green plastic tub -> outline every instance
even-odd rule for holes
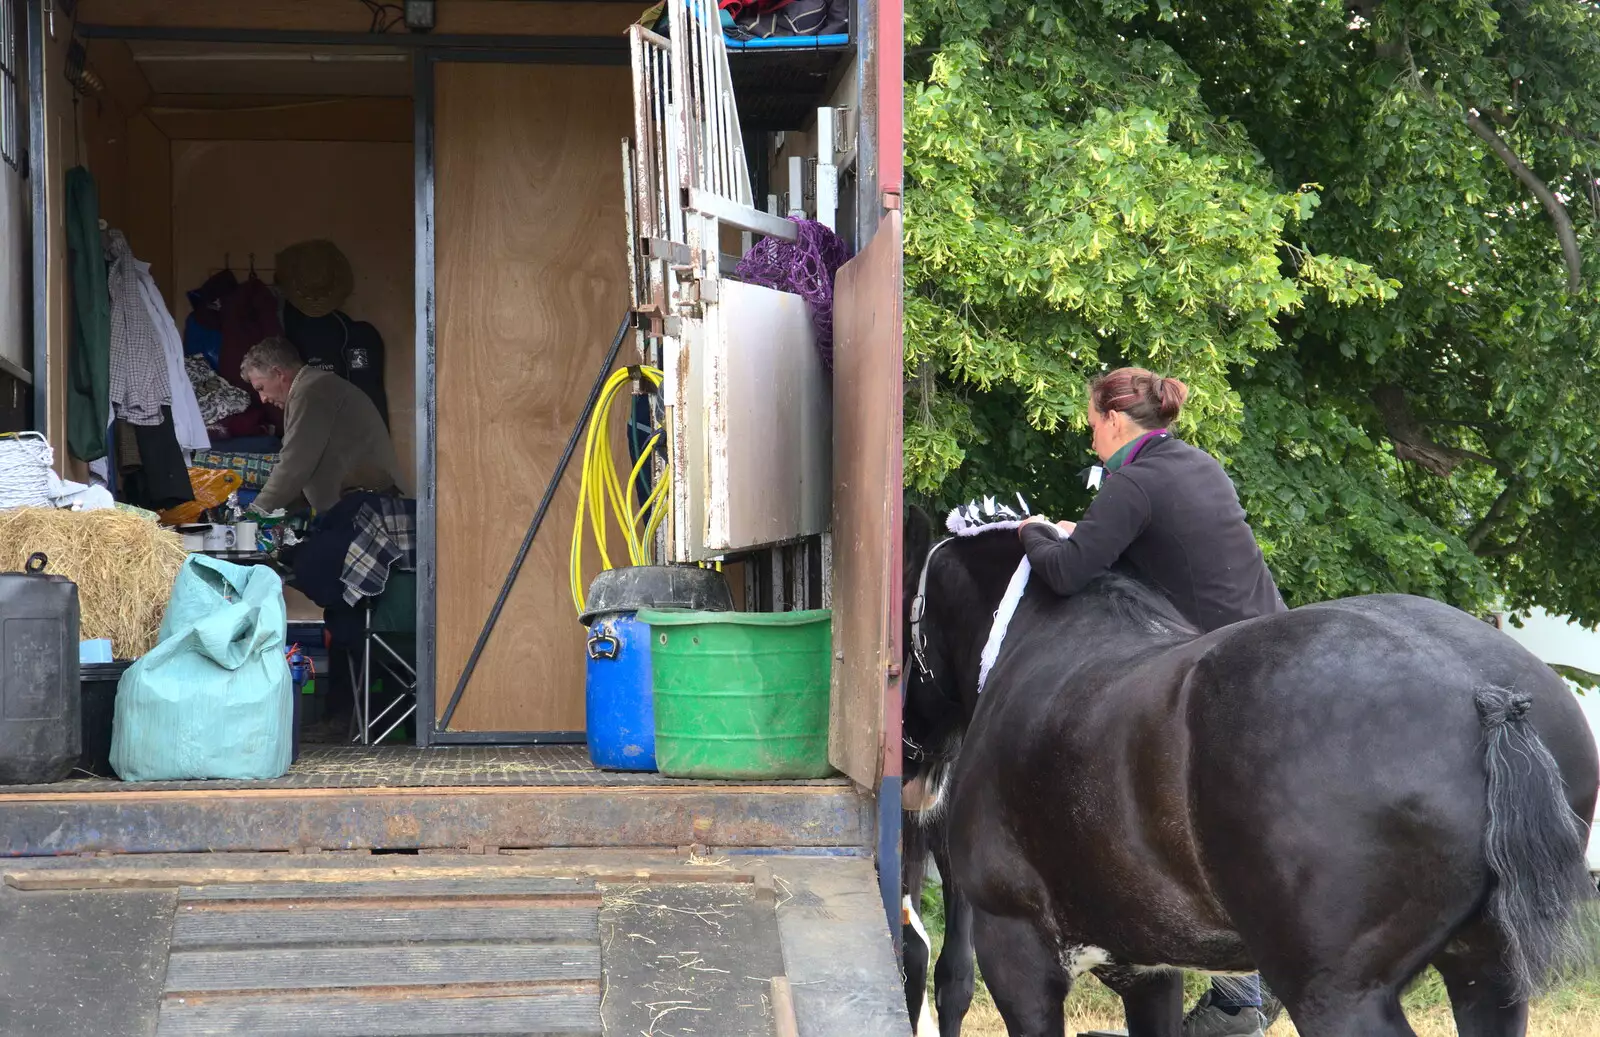
[[[661,774],[681,778],[794,779],[826,777],[834,772],[827,761],[831,656],[831,611],[823,610],[780,613],[756,613],[641,610],[637,617],[650,626],[657,766]]]

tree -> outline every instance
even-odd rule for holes
[[[907,482],[933,504],[1018,488],[1042,511],[1072,515],[1087,502],[1075,474],[1091,461],[1083,428],[1083,381],[1105,364],[1140,363],[1186,379],[1195,393],[1187,434],[1227,464],[1288,598],[1294,602],[1397,588],[1477,609],[1498,598],[1600,621],[1600,557],[1585,550],[1600,531],[1594,484],[1600,396],[1588,379],[1600,360],[1600,88],[1600,7],[1585,0],[1359,1],[1359,6],[1297,0],[1166,2],[913,0],[908,13],[907,187]]]

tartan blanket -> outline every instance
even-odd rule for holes
[[[397,566],[403,571],[415,570],[416,528],[416,503],[414,499],[385,495],[373,495],[358,511],[353,522],[355,535],[346,551],[341,574],[344,602],[353,606],[364,597],[376,597],[385,590],[391,569]]]

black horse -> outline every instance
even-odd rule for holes
[[[976,971],[971,934],[971,909],[952,877],[945,826],[939,812],[923,809],[927,804],[920,799],[906,801],[902,819],[902,892],[910,912],[903,927],[902,943],[908,1013],[913,1026],[917,1026],[925,994],[931,948],[919,917],[929,860],[937,866],[944,902],[945,925],[943,946],[934,971],[935,1006],[940,1037],[958,1037],[975,991]],[[950,753],[928,754],[908,738],[903,751],[903,777],[917,791],[928,788],[926,768],[945,765]],[[906,558],[923,559],[932,545],[932,526],[924,513],[907,504],[903,550]],[[917,595],[920,566],[907,566],[903,592],[902,645],[911,644],[911,605]]]
[[[944,942],[934,970],[934,1004],[940,1037],[958,1037],[975,992],[976,974],[971,928],[973,912],[953,879],[942,819],[923,812],[907,810],[903,817],[903,891],[913,912],[921,911],[921,896],[930,859],[937,865],[944,899]],[[912,916],[903,927],[903,952],[908,1013],[914,1027],[918,1023],[925,994],[931,949],[919,917]]]
[[[1582,852],[1600,778],[1595,745],[1573,696],[1551,670],[1505,635],[1453,608],[1422,598],[1388,595],[1347,599],[1251,620],[1201,636],[1157,593],[1124,575],[1107,574],[1070,599],[1030,585],[980,697],[980,658],[997,606],[1024,553],[1012,530],[952,538],[928,556],[907,552],[908,567],[926,576],[904,711],[908,754],[927,757],[907,774],[907,801],[946,811],[950,874],[972,907],[976,957],[1011,1035],[1061,1035],[1064,999],[1075,976],[1091,968],[1123,996],[1130,1037],[1179,1037],[1183,970],[1262,973],[1305,1037],[1411,1036],[1398,996],[1430,963],[1443,973],[1462,1037],[1505,1037],[1525,1033],[1528,999],[1555,970],[1581,959],[1580,910],[1595,896]]]

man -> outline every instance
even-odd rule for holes
[[[384,421],[367,393],[336,375],[304,365],[295,347],[283,337],[269,337],[250,349],[241,362],[241,372],[265,402],[284,408],[286,425],[279,462],[252,506],[264,514],[289,507],[303,497],[319,514],[329,511],[347,494],[358,489],[382,493],[394,490],[400,484],[400,467]]]
[[[411,549],[409,539],[397,544],[386,535],[394,530],[383,524],[385,536],[374,538],[368,517],[376,515],[380,524],[392,521],[409,530],[414,526],[415,503],[399,498],[400,468],[384,420],[366,392],[335,374],[305,365],[295,346],[283,337],[270,337],[251,348],[241,362],[241,372],[265,402],[284,408],[286,426],[278,463],[252,507],[267,514],[305,500],[316,513],[306,540],[282,558],[293,566],[292,584],[324,610],[324,621],[332,640],[334,691],[327,704],[330,715],[320,730],[307,733],[307,740],[340,740],[355,704],[353,687],[344,683],[346,654],[359,645],[360,621],[350,593],[380,594],[391,567]],[[351,570],[352,547],[360,563]]]

